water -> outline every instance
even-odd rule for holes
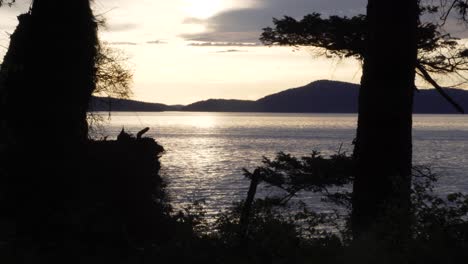
[[[242,168],[252,169],[261,164],[262,156],[274,157],[277,152],[282,151],[296,155],[307,155],[313,150],[318,150],[325,155],[336,153],[341,147],[342,151],[352,152],[351,143],[355,135],[357,116],[353,114],[308,114],[228,113],[162,112],[155,113],[112,113],[112,119],[103,125],[101,133],[111,138],[116,136],[123,127],[134,134],[146,126],[152,128],[146,135],[154,138],[167,149],[162,159],[162,173],[168,184],[168,188],[174,205],[179,207],[196,200],[205,199],[208,212],[214,214],[245,197],[249,183],[242,174]],[[468,119],[465,115],[415,115],[414,128],[414,164],[431,165],[435,172],[441,176],[436,191],[441,194],[460,191],[468,194]],[[311,201],[313,209],[323,210],[323,204],[318,203],[317,195],[303,194],[303,198]],[[262,188],[259,194],[264,195],[274,190]]]

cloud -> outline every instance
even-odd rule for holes
[[[146,44],[158,45],[163,44],[168,44],[168,42],[160,40],[155,40],[151,41],[147,41]]]
[[[286,15],[298,18],[302,18],[305,15],[314,12],[323,13],[325,16],[330,15],[345,15],[350,16],[364,13],[367,0],[313,0],[257,0],[258,4],[254,7],[227,11],[210,18],[203,20],[195,18],[187,18],[183,23],[190,24],[203,24],[207,29],[205,32],[196,34],[186,34],[181,36],[188,40],[211,42],[252,42],[259,43],[259,37],[263,28],[267,27],[272,25],[272,18]]]
[[[159,45],[168,44],[168,42],[160,40],[153,40],[144,42],[140,43],[138,42],[122,41],[105,41],[104,43],[109,45],[122,46],[134,46],[143,44],[154,45]]]
[[[205,21],[207,20],[198,18],[190,17],[189,18],[185,18],[183,21],[183,24],[201,24],[205,23]]]
[[[195,42],[197,43],[192,43],[188,44],[188,46],[201,47],[253,47],[260,46],[256,43],[252,43],[236,42]]]
[[[215,53],[236,53],[243,52],[247,52],[246,50],[230,49],[228,50],[218,51]]]
[[[259,44],[259,40],[260,32],[254,31],[245,31],[247,32],[239,31],[231,31],[227,32],[214,29],[204,33],[194,34],[183,34],[179,36],[185,39],[192,41],[215,42],[246,42],[255,43]]]
[[[138,43],[134,42],[117,41],[116,41],[112,42],[105,42],[105,44],[112,45],[117,45],[132,46],[138,45]]]
[[[139,26],[138,24],[132,23],[110,23],[104,27],[104,31],[111,32],[121,32],[130,31],[138,28]]]

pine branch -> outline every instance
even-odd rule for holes
[[[445,98],[459,113],[464,114],[465,112],[463,108],[449,95],[445,92],[443,88],[435,81],[422,65],[418,62],[416,68],[417,66],[417,68],[421,74],[421,76],[437,90],[441,96]]]

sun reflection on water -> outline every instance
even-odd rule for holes
[[[253,169],[260,164],[263,156],[272,157],[279,151],[300,155],[307,155],[313,150],[319,150],[325,155],[335,154],[343,143],[342,150],[351,153],[353,148],[351,143],[355,136],[357,115],[329,114],[288,114],[242,113],[174,112],[161,113],[113,113],[111,122],[105,124],[106,134],[114,138],[123,127],[134,134],[146,126],[152,129],[145,135],[154,138],[167,149],[162,158],[162,174],[167,182],[173,206],[179,209],[192,201],[201,199],[206,201],[207,215],[212,215],[232,205],[232,203],[245,197],[249,183],[242,174],[242,168]],[[442,188],[437,189],[445,193],[449,192],[468,191],[468,185],[463,180],[463,174],[468,168],[467,151],[468,153],[468,122],[465,116],[417,115],[415,119],[414,132],[414,164],[424,164],[436,166],[435,171],[443,176],[439,182]],[[306,199],[316,206],[319,198],[309,195]],[[262,195],[269,190],[260,188],[257,195]]]
[[[190,119],[188,123],[190,126],[200,128],[211,128],[215,127],[217,121],[216,116],[210,115],[206,115],[202,116],[194,116],[190,117]]]

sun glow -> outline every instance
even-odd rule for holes
[[[217,122],[216,123],[216,118],[215,116],[205,115],[201,115],[199,116],[191,116],[189,124],[190,123],[193,127],[202,128],[211,128],[215,126]]]
[[[183,8],[186,14],[190,17],[202,19],[205,19],[210,17],[214,15],[224,9],[225,5],[224,4],[225,1],[221,0],[185,0],[184,3],[184,8]]]

